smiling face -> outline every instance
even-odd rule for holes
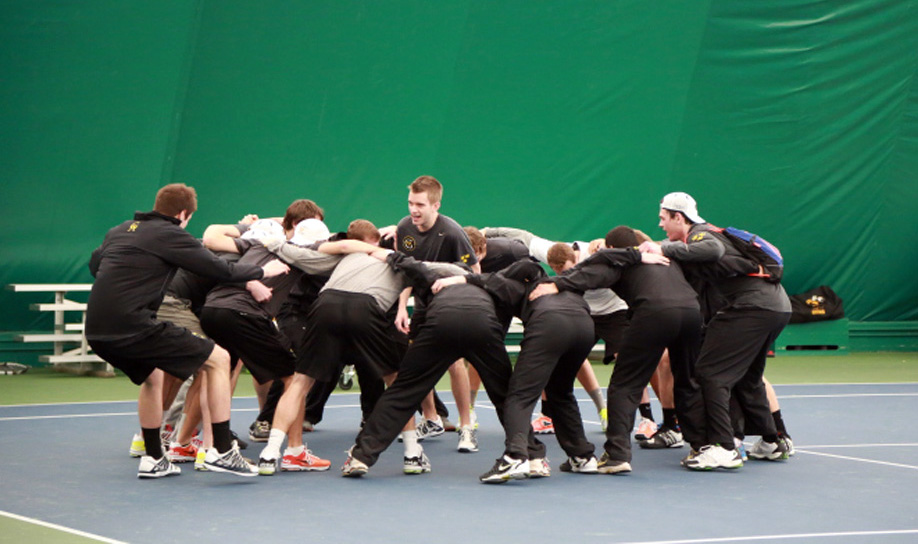
[[[410,191],[408,200],[410,217],[413,224],[422,232],[429,230],[434,224],[438,216],[438,211],[440,206],[440,202],[431,202],[427,192],[414,192]]]
[[[659,226],[666,234],[669,241],[685,241],[690,225],[686,221],[682,214],[677,212],[673,212],[665,209],[661,209],[659,215]]]

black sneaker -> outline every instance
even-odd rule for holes
[[[648,440],[639,441],[638,443],[641,448],[648,449],[680,448],[684,446],[683,436],[681,432],[675,430],[664,425],[660,427],[656,433]]]
[[[249,437],[252,442],[267,442],[269,438],[272,424],[268,421],[256,421],[249,427]]]
[[[632,470],[630,463],[626,461],[615,461],[610,459],[607,452],[603,452],[597,464],[597,472],[604,474],[621,474],[630,473]]]
[[[530,469],[528,459],[514,459],[506,455],[496,460],[491,470],[479,477],[480,481],[484,483],[503,483],[510,480],[526,479],[530,477]]]

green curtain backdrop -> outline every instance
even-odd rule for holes
[[[406,214],[407,184],[419,174],[435,174],[446,186],[442,211],[464,224],[519,226],[558,240],[591,239],[624,222],[660,237],[656,217],[660,196],[675,189],[693,193],[706,220],[759,232],[781,248],[787,262],[785,286],[792,293],[827,283],[843,297],[849,318],[861,321],[918,321],[918,294],[915,214],[918,204],[918,0],[854,0],[843,2],[702,0],[680,1],[431,1],[250,2],[246,1],[0,0],[0,229],[0,283],[90,281],[85,261],[110,226],[151,205],[157,187],[177,180],[197,187],[201,206],[188,230],[199,235],[209,222],[231,223],[246,213],[278,216],[293,198],[312,198],[325,208],[330,228],[341,229],[360,216],[384,226]],[[27,309],[24,296],[1,292],[0,330],[31,330],[39,318]]]

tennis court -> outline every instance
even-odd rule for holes
[[[362,480],[343,479],[338,471],[360,420],[356,393],[333,394],[319,430],[306,436],[310,448],[333,463],[329,473],[287,474],[251,479],[195,472],[186,464],[179,478],[142,482],[135,477],[137,461],[126,454],[136,422],[135,404],[129,401],[0,406],[0,477],[4,491],[0,500],[0,540],[7,542],[199,542],[304,541],[315,542],[557,542],[562,539],[576,543],[775,542],[915,542],[918,537],[918,515],[915,510],[918,482],[918,437],[909,422],[918,410],[918,383],[798,384],[775,385],[798,453],[787,462],[749,462],[737,472],[692,473],[678,466],[687,449],[656,451],[635,449],[633,474],[622,476],[563,474],[556,470],[563,457],[554,437],[546,437],[553,470],[551,478],[487,486],[476,481],[502,449],[503,436],[494,413],[483,394],[478,406],[481,450],[478,454],[457,454],[455,436],[447,435],[423,443],[434,469],[431,474],[411,477],[401,474],[401,446],[395,443]],[[233,426],[241,435],[256,413],[254,397],[234,399]],[[589,399],[579,390],[588,436],[601,448],[602,435]],[[261,446],[252,444],[246,454],[253,458]]]

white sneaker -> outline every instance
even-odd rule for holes
[[[422,451],[419,456],[413,457],[403,457],[403,473],[412,475],[417,474],[429,473],[432,471],[430,462],[426,455]]]
[[[718,468],[736,469],[743,466],[743,462],[740,453],[736,450],[728,450],[717,444],[703,446],[696,455],[690,456],[683,461],[683,466],[691,470],[712,470]]]
[[[510,480],[526,479],[530,477],[530,467],[529,460],[525,459],[514,459],[506,455],[504,455],[496,461],[492,469],[479,477],[480,481],[484,483],[503,483]]]
[[[346,452],[348,455],[345,464],[341,467],[342,477],[359,477],[368,473],[369,468],[367,464],[353,457],[352,453],[354,446],[353,446]]]
[[[423,441],[424,439],[431,438],[444,434],[445,430],[443,420],[439,417],[435,420],[430,420],[423,418],[421,423],[416,429],[418,441]]]
[[[766,442],[761,438],[747,451],[748,457],[758,460],[769,460],[774,461],[781,460],[785,460],[789,457],[788,452],[788,448],[782,439],[778,439],[775,443]]]
[[[594,455],[591,455],[587,458],[575,457],[571,457],[560,465],[559,469],[563,472],[580,473],[598,473],[598,461]]]
[[[550,464],[547,458],[537,458],[533,459],[530,459],[529,463],[530,467],[530,478],[542,478],[549,477],[551,474]]]
[[[479,448],[477,438],[477,431],[471,427],[461,427],[459,431],[459,439],[457,449],[459,452],[468,453],[478,452]]]
[[[159,478],[181,474],[181,469],[169,461],[165,455],[159,459],[155,459],[151,456],[141,455],[138,471],[138,478]]]
[[[233,440],[233,446],[229,451],[220,454],[215,447],[208,449],[205,458],[204,465],[208,471],[230,473],[238,476],[249,477],[253,477],[259,475],[259,468],[246,461],[239,451],[239,447],[237,442]]]

